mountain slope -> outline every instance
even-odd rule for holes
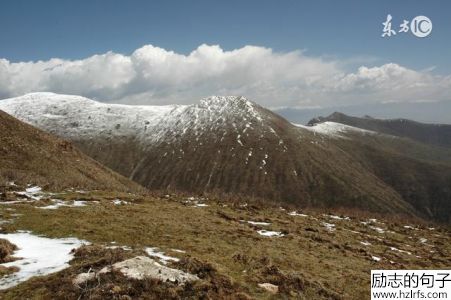
[[[421,143],[411,139],[382,134],[330,121],[322,122],[310,127],[298,125],[303,128],[307,128],[333,141],[335,145],[351,155],[365,168],[393,188],[408,202],[426,216],[445,222],[451,222],[451,149]]]
[[[308,129],[299,129],[277,115],[242,97],[210,97],[195,105],[154,107],[150,106],[130,106],[99,103],[82,97],[40,93],[0,101],[0,107],[24,121],[71,140],[87,154],[124,175],[149,188],[182,191],[223,193],[258,197],[306,206],[328,207],[333,206],[348,206],[387,212],[413,214],[417,213],[411,205],[405,202],[397,192],[364,167],[350,155]]]
[[[72,146],[70,142],[54,137],[42,131],[20,121],[0,110],[0,185],[13,181],[19,184],[24,185],[31,183],[40,185],[52,190],[73,187],[95,189],[122,190],[139,190],[138,185],[104,167]]]
[[[310,126],[316,123],[322,123],[328,121],[335,122],[351,126],[396,136],[405,137],[424,143],[437,146],[446,147],[451,147],[451,125],[439,124],[427,124],[405,119],[389,119],[385,120],[381,119],[376,119],[369,117],[362,118],[350,116],[337,112],[336,112],[326,117],[321,117],[315,118],[308,122]]]

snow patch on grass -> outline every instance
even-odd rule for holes
[[[322,225],[325,226],[328,231],[332,231],[331,232],[336,230],[335,228],[335,224],[327,223],[328,222],[323,222]]]
[[[385,230],[379,227],[374,226],[370,226],[370,228],[374,230],[380,234],[386,233],[385,232]]]
[[[372,256],[372,260],[378,262],[382,259],[381,258],[376,256]]]
[[[271,225],[271,223],[265,222],[261,222],[251,221],[239,220],[242,222],[247,222],[248,224],[260,226],[267,226]]]
[[[159,259],[161,263],[166,264],[171,261],[178,262],[179,260],[178,258],[169,256],[164,254],[164,252],[158,251],[158,248],[156,247],[149,247],[145,248],[145,251],[149,256],[158,258]]]
[[[130,203],[128,202],[123,200],[117,199],[115,199],[112,201],[114,205],[126,205]]]
[[[282,237],[285,235],[280,232],[274,231],[262,230],[258,230],[257,233],[263,236],[270,237]]]
[[[20,259],[2,265],[6,267],[18,267],[19,271],[5,276],[0,279],[0,289],[4,289],[12,287],[34,276],[42,276],[62,270],[68,267],[68,263],[73,257],[71,250],[79,247],[88,242],[72,238],[53,239],[34,235],[28,232],[17,232],[19,233],[0,234],[0,238],[6,239],[17,246],[19,250],[15,251],[13,256]]]
[[[68,204],[67,202],[60,200],[56,199],[52,199],[52,201],[54,204],[41,207],[37,207],[37,208],[44,209],[48,209],[52,210],[57,209],[61,207],[82,207],[87,205],[86,202],[87,201],[75,200],[71,203],[73,204]]]
[[[300,213],[295,212],[297,211],[293,211],[289,213],[288,214],[288,215],[293,216],[309,217],[308,216],[308,215]]]

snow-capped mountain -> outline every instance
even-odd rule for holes
[[[80,96],[62,95],[51,93],[32,93],[21,97],[8,99],[0,101],[0,108],[24,121],[66,138],[73,139],[96,137],[102,137],[111,138],[127,136],[133,136],[143,144],[163,142],[169,139],[188,134],[195,136],[200,136],[207,131],[213,132],[225,131],[225,124],[232,124],[237,135],[237,142],[240,143],[239,134],[239,127],[244,127],[241,133],[245,134],[247,130],[253,130],[253,125],[264,124],[263,116],[257,110],[255,104],[243,97],[219,97],[215,96],[201,100],[197,105],[138,106],[100,103]],[[270,126],[266,126],[267,131],[275,132]]]
[[[351,136],[371,136],[377,133],[335,123],[315,126],[295,126],[276,114],[243,97],[208,97],[193,105],[145,106],[135,106],[100,103],[83,97],[43,93],[36,93],[0,101],[1,109],[28,123],[72,141],[83,151],[95,159],[124,175],[149,188],[156,189],[214,193],[251,196],[303,205],[326,206],[352,206],[380,211],[416,214],[414,207],[405,201],[397,191],[377,176],[352,154],[343,151],[339,143]]]
[[[349,126],[400,137],[405,137],[423,143],[431,145],[451,148],[451,125],[447,124],[430,124],[422,123],[406,119],[377,119],[369,116],[361,117],[356,117],[343,114],[343,113],[336,112],[326,117],[318,117],[309,121],[309,125],[320,125],[333,122],[345,126]]]

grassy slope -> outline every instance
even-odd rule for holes
[[[291,282],[282,291],[286,297],[306,299],[329,299],[339,294],[345,299],[365,299],[369,292],[370,269],[380,268],[414,269],[419,268],[443,269],[450,265],[451,234],[445,229],[430,230],[423,224],[416,230],[403,228],[413,224],[405,219],[382,220],[372,225],[386,229],[382,235],[361,222],[369,217],[357,214],[350,220],[334,220],[320,213],[308,212],[309,217],[291,216],[279,208],[249,205],[245,207],[237,203],[226,206],[213,200],[206,201],[209,207],[193,207],[183,202],[187,198],[175,197],[145,197],[129,194],[116,194],[95,192],[87,194],[65,193],[54,197],[65,199],[101,200],[98,204],[93,203],[86,207],[76,208],[61,208],[53,211],[36,209],[30,204],[14,205],[15,211],[8,211],[5,205],[0,206],[0,213],[4,219],[13,218],[12,213],[24,215],[16,217],[13,223],[2,225],[4,231],[27,230],[52,237],[74,236],[102,245],[114,241],[119,245],[132,246],[136,252],[147,246],[159,247],[167,253],[177,257],[191,256],[205,263],[211,263],[220,275],[230,279],[240,288],[236,289],[256,299],[270,299],[270,295],[258,288],[257,284],[263,282]],[[63,292],[63,279],[72,278],[79,270],[79,261],[63,273],[35,279],[0,294],[0,298],[8,299],[26,296],[37,299],[54,296],[59,286],[59,297],[69,296]],[[257,228],[281,231],[287,235],[280,238],[262,237],[256,233]],[[111,295],[119,296],[127,293],[124,285],[111,279],[114,283],[109,289],[119,286]],[[130,205],[115,206],[110,202],[117,197],[134,203]],[[254,226],[240,221],[245,220],[271,222],[270,226]],[[330,233],[321,222],[335,223],[337,230]],[[147,286],[146,295],[156,295],[156,286]],[[412,252],[411,255],[390,250],[390,246]],[[371,259],[372,255],[383,258],[379,263]],[[185,250],[186,254],[174,252],[173,248]],[[231,293],[230,298],[239,298],[239,293]],[[370,246],[361,245],[361,241],[371,242]],[[421,238],[427,238],[427,243],[420,243]],[[85,267],[89,266],[89,261],[84,261]],[[76,290],[69,295],[76,295]]]
[[[451,153],[449,149],[427,145],[405,138],[401,138],[385,135],[359,135],[355,137],[351,134],[347,135],[352,139],[338,139],[334,142],[345,151],[349,153],[367,169],[393,188],[409,203],[425,216],[447,223],[451,222]]]
[[[123,191],[128,190],[136,191],[141,189],[138,185],[105,167],[82,153],[67,141],[54,137],[20,121],[0,111],[0,186],[9,181],[14,181],[21,184],[32,183],[47,187],[56,190],[69,187],[76,187],[94,189],[106,189]]]

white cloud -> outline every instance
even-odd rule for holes
[[[451,90],[451,76],[440,76],[431,74],[430,70],[416,71],[393,63],[371,68],[363,66],[350,73],[343,68],[343,62],[309,56],[301,51],[279,53],[263,47],[249,46],[226,52],[218,46],[201,45],[187,56],[149,45],[138,49],[129,56],[110,52],[80,60],[53,59],[46,61],[12,63],[5,59],[0,59],[0,98],[16,96],[29,92],[44,91],[82,95],[103,101],[146,104],[194,103],[203,97],[215,94],[228,95],[244,95],[267,107],[296,107],[329,106],[370,103],[431,101],[448,100]]]

